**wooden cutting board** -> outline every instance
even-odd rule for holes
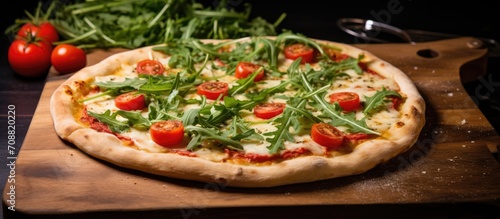
[[[118,167],[88,156],[75,147],[60,140],[54,131],[49,111],[49,99],[56,87],[70,76],[57,76],[54,70],[50,73],[22,147],[16,161],[15,204],[16,211],[4,210],[6,218],[84,218],[88,217],[145,218],[200,218],[232,216],[243,218],[255,216],[273,218],[286,216],[292,218],[302,218],[314,215],[360,217],[367,214],[378,213],[390,215],[412,210],[405,218],[419,217],[423,215],[476,215],[474,211],[463,208],[461,204],[472,204],[483,213],[500,207],[500,165],[496,158],[500,138],[485,117],[477,107],[462,85],[462,80],[471,80],[484,75],[486,66],[486,49],[475,47],[474,38],[465,37],[456,39],[416,44],[376,44],[355,46],[369,51],[400,68],[413,79],[427,103],[426,124],[417,143],[407,152],[372,170],[359,175],[310,183],[259,189],[231,188],[219,185],[166,178]],[[93,64],[123,49],[105,51],[99,50],[88,54],[88,65]],[[8,202],[11,183],[7,183],[3,195],[4,206]],[[476,89],[480,93],[488,92],[486,84]]]

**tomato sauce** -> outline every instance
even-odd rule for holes
[[[304,148],[298,148],[291,150],[287,150],[280,154],[265,154],[247,153],[226,149],[225,151],[229,158],[230,159],[242,160],[251,163],[257,163],[272,162],[282,160],[286,160],[294,158],[311,153],[308,149]],[[129,146],[133,146],[134,144],[133,140],[128,137],[115,133],[105,124],[99,121],[95,118],[89,115],[88,114],[86,108],[83,109],[80,121],[96,131],[108,133],[112,134],[124,142],[124,144]],[[171,149],[167,151],[173,153],[183,156],[192,157],[197,157],[197,155],[190,151],[182,149]]]
[[[345,139],[344,144],[349,145],[357,145],[362,143],[363,142],[377,137],[377,135],[370,134],[364,133],[347,133],[349,134],[345,134]]]
[[[119,139],[126,145],[130,146],[134,145],[134,143],[131,138],[115,133],[105,124],[99,121],[95,118],[89,115],[85,107],[82,112],[82,116],[80,117],[80,121],[85,124],[89,125],[89,127],[99,132],[103,132],[113,134]]]
[[[367,64],[362,62],[359,62],[358,65],[362,70],[370,74],[378,76],[382,78],[385,78],[377,72],[372,69],[368,68]]]
[[[305,148],[298,148],[291,150],[287,150],[280,154],[265,154],[247,153],[225,149],[226,153],[230,159],[243,160],[250,163],[260,163],[278,161],[282,160],[286,160],[304,155],[309,154],[311,154],[309,150]]]
[[[283,160],[284,158],[285,160],[290,159],[301,156],[301,155],[310,154],[310,151],[308,149],[304,148],[298,148],[293,150],[289,150],[285,151],[281,156]]]
[[[81,121],[86,124],[88,125],[93,129],[100,132],[104,132],[113,134],[113,133],[109,127],[105,124],[101,122],[100,122],[95,118],[89,115],[88,114],[86,108],[84,108],[80,120]]]
[[[196,157],[198,156],[194,153],[190,151],[182,149],[173,149],[169,151],[175,153],[176,153],[176,154],[189,157]]]

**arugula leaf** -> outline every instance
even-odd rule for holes
[[[272,132],[266,133],[263,135],[272,137],[265,139],[272,144],[268,146],[269,154],[274,154],[286,148],[284,144],[286,141],[295,142],[294,135],[304,129],[304,121],[300,118],[306,118],[313,122],[317,123],[323,121],[315,116],[306,108],[307,106],[308,100],[302,96],[298,96],[289,100],[287,106],[281,116],[274,120],[273,123],[276,123],[277,130]]]
[[[143,77],[148,77],[148,81],[144,84],[137,88],[139,91],[145,93],[169,93],[175,90],[189,90],[193,85],[191,82],[180,81],[181,73],[177,73],[177,74],[166,76],[159,75],[155,76],[149,75]]]
[[[119,110],[114,113],[113,114],[110,110],[106,110],[105,112],[101,114],[89,111],[87,113],[101,122],[107,125],[113,132],[120,133],[128,130],[133,127],[139,130],[146,130],[150,127],[151,123],[149,120],[142,116],[140,112],[132,111],[125,111]],[[126,119],[125,121],[117,120],[116,118],[118,115]]]
[[[135,78],[126,77],[124,81],[120,82],[114,81],[98,82],[94,82],[94,84],[102,88],[104,88],[108,90],[111,89],[138,89],[143,85],[149,81],[143,78]]]
[[[135,128],[139,130],[146,130],[151,126],[151,122],[147,119],[144,117],[143,117],[141,113],[136,111],[128,111],[118,110],[116,113],[116,114],[121,116],[126,119],[127,119],[127,124],[130,126]]]
[[[279,51],[276,44],[273,44],[273,41],[270,40],[265,38],[259,38],[257,41],[258,45],[261,45],[264,51],[266,51],[267,59],[269,67],[273,69],[277,69]]]
[[[193,150],[197,146],[201,144],[204,140],[215,140],[220,142],[227,147],[228,147],[235,150],[243,150],[243,148],[242,144],[238,141],[231,139],[232,138],[223,137],[218,129],[210,128],[204,128],[197,126],[189,125],[184,128],[186,132],[187,132],[193,136],[187,147],[188,150]]]
[[[293,112],[292,110],[285,108],[281,116],[276,119],[275,118],[275,122],[279,123],[278,129],[272,132],[264,133],[265,136],[272,136],[265,139],[272,144],[267,147],[270,154],[274,154],[280,151],[286,149],[284,144],[286,141],[293,142],[295,141],[293,134],[290,131],[290,127],[294,124],[292,121],[298,118],[292,116]]]
[[[85,99],[79,100],[79,102],[84,102],[108,95],[111,96],[117,96],[123,93],[125,93],[137,90],[143,85],[147,83],[149,81],[148,80],[138,77],[140,78],[132,78],[128,77],[123,81],[118,81],[94,82],[94,84],[98,86],[105,91],[97,95],[92,96]]]
[[[341,113],[341,108],[338,103],[334,103],[334,105],[335,113],[342,116],[342,119],[333,119],[328,123],[334,126],[346,126],[350,132],[356,133],[360,132],[374,134],[380,134],[368,128],[365,121],[366,117],[361,118],[360,120],[357,120],[354,112],[346,113],[345,114]],[[368,129],[369,131],[366,130]]]
[[[254,95],[251,96],[251,100],[255,101],[256,102],[260,102],[266,100],[268,96],[273,94],[276,93],[284,92],[286,87],[287,86],[291,83],[288,81],[282,81],[279,85],[269,88],[264,89],[260,91],[259,92],[258,94]]]
[[[292,106],[288,106],[286,107],[293,111],[298,115],[300,115],[306,118],[307,118],[312,121],[317,123],[322,121],[322,120],[312,114],[311,112],[304,108],[297,108]],[[296,130],[298,130],[297,128]]]
[[[205,96],[200,97],[202,98],[200,106],[200,108],[193,108],[189,109],[182,114],[181,120],[185,126],[190,125],[195,125],[200,113],[201,109],[205,107],[206,101],[206,100]]]
[[[316,92],[311,98],[317,103],[317,106],[321,108],[321,110],[329,116],[334,120],[341,120],[336,122],[347,126],[351,130],[356,132],[360,132],[379,135],[379,133],[370,129],[363,120],[358,121],[353,117],[343,115],[340,111],[340,106],[337,104],[333,104],[327,103],[323,97]],[[315,88],[308,82],[308,79],[305,73],[300,71],[300,69],[292,69],[293,75],[300,78],[301,83],[306,92],[310,93],[314,92]]]
[[[263,70],[263,67],[259,67],[258,69],[251,73],[248,77],[237,80],[236,83],[239,85],[235,86],[231,87],[231,88],[228,93],[229,93],[230,96],[232,96],[236,94],[245,92],[247,89],[255,83],[254,80],[258,73]]]
[[[100,114],[89,111],[87,111],[88,114],[103,123],[107,125],[114,132],[119,133],[127,130],[130,128],[127,122],[120,121],[115,118],[119,114],[113,113],[112,114],[110,110],[106,110],[104,113]]]
[[[149,113],[147,118],[152,121],[166,120],[172,118],[179,119],[178,114],[183,113],[179,111],[179,107],[181,103],[185,101],[184,98],[179,95],[180,91],[178,90],[179,84],[179,77],[178,74],[176,78],[171,86],[171,89],[169,93],[162,94],[158,94],[154,93],[149,94],[150,98],[150,102],[148,106]]]
[[[243,10],[237,11],[233,3],[228,0],[219,1],[215,4],[208,4],[214,7],[205,7],[202,1],[190,0],[140,0],[88,1],[78,0],[71,3],[61,0],[55,0],[57,6],[47,14],[46,20],[54,24],[61,34],[61,43],[69,43],[84,48],[111,48],[115,47],[136,48],[170,42],[180,39],[188,39],[192,38],[203,39],[232,39],[250,36],[276,36],[276,28],[287,15],[283,13],[273,24],[258,16],[251,19],[250,15],[251,5],[247,3],[242,6]],[[21,22],[17,22],[9,28],[9,32],[14,32]]]
[[[121,82],[112,81],[102,82],[94,82],[94,84],[105,90],[105,91],[97,95],[92,96],[85,99],[82,99],[78,101],[80,102],[84,102],[96,99],[105,96],[109,95],[112,96],[117,96],[120,94],[133,91],[138,89],[141,86],[146,83],[148,81],[140,78],[125,78],[125,81]]]
[[[216,126],[219,127],[226,121],[236,115],[239,110],[237,106],[230,108],[224,104],[219,104],[211,106],[210,115],[208,119],[206,121],[211,124]]]
[[[262,141],[264,140],[263,136],[260,135],[255,132],[255,129],[250,129],[247,122],[240,118],[235,116],[232,120],[230,125],[229,126],[229,130],[223,132],[223,135],[237,141],[239,141],[243,139],[248,139]]]
[[[369,97],[365,97],[365,107],[363,111],[364,114],[367,115],[375,113],[385,102],[385,97],[390,96],[394,96],[398,98],[403,98],[400,94],[395,91],[388,90],[387,91],[385,87],[383,89],[376,92],[373,96]]]

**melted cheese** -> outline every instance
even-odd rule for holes
[[[366,73],[362,74],[358,74],[352,70],[346,70],[349,77],[339,78],[335,80],[325,96],[326,99],[329,94],[336,92],[347,91],[355,92],[359,94],[361,101],[365,101],[367,96],[371,96],[384,87],[398,92],[399,88],[392,78],[385,78],[375,75]],[[398,111],[389,108],[376,113],[366,120],[367,125],[374,130],[378,132],[383,132],[391,127],[391,125],[398,121],[400,115]],[[120,134],[133,140],[136,147],[142,150],[152,152],[162,152],[166,150],[154,142],[152,142],[149,132],[137,130],[132,128],[128,131]],[[322,155],[326,153],[326,149],[311,140],[309,134],[302,134],[295,136],[295,142],[285,142],[286,151],[301,148],[306,148],[313,154],[318,155]],[[274,125],[254,116],[252,112],[243,110],[241,115],[246,121],[251,123],[250,128],[255,129],[257,133],[264,134],[278,130]],[[108,110],[113,112],[117,110],[112,98],[108,96],[95,99],[86,103],[88,110],[98,113],[102,113]],[[123,81],[127,77],[136,77],[135,69],[135,65],[123,65],[115,74],[107,76],[101,76],[96,78],[96,82],[115,81]],[[215,78],[219,81],[227,82],[231,86],[236,85],[236,78],[229,75],[225,75],[224,71],[212,69],[209,63],[202,71],[201,78]],[[205,159],[215,161],[221,161],[227,158],[228,155],[219,149],[213,149],[202,147],[193,152],[198,156]],[[252,153],[264,155],[270,153],[267,147],[271,144],[266,141],[260,142],[242,142],[246,153]],[[256,84],[257,90],[271,88],[277,86],[284,80],[286,80],[286,74],[280,79],[265,80]],[[292,61],[280,58],[280,65],[279,70],[285,73]],[[287,102],[283,98],[271,97],[268,101],[273,102]],[[198,108],[198,104],[192,104],[183,106],[183,110]],[[195,93],[190,93],[184,98],[189,99],[193,98],[200,99],[199,95]],[[291,90],[279,95],[285,95],[291,97],[296,95],[295,91]],[[358,111],[355,116],[360,119],[365,116],[362,112]],[[234,98],[241,99],[246,98],[243,94],[239,94]],[[168,58],[164,58],[159,60],[166,65]],[[312,64],[313,69],[320,69],[318,65]],[[147,119],[147,111],[142,113]],[[345,128],[339,127],[340,130],[346,130]],[[320,112],[312,112],[316,115]]]

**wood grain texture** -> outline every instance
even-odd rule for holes
[[[50,73],[16,163],[16,212],[8,212],[7,218],[23,217],[30,218],[74,218],[119,216],[124,219],[138,216],[152,218],[207,218],[211,216],[235,216],[243,218],[257,216],[264,218],[288,215],[292,218],[304,215],[303,210],[315,210],[318,214],[327,215],[361,216],[384,209],[396,214],[407,211],[425,210],[426,214],[449,216],[458,213],[477,215],[460,206],[465,203],[484,208],[484,212],[493,211],[500,206],[500,165],[493,154],[497,153],[500,138],[462,86],[460,70],[464,65],[468,70],[467,78],[473,78],[485,73],[480,67],[486,53],[485,49],[470,48],[466,44],[474,38],[465,37],[456,39],[411,45],[405,44],[356,45],[391,63],[408,74],[426,100],[426,124],[416,144],[403,154],[363,174],[311,183],[257,189],[231,188],[216,184],[210,184],[166,178],[126,169],[89,157],[75,147],[60,140],[53,130],[48,103],[53,90],[68,77]],[[89,66],[120,50],[99,51],[89,54]],[[439,55],[432,58],[418,56],[418,51],[431,49]],[[414,218],[426,215],[421,212],[405,217]]]

